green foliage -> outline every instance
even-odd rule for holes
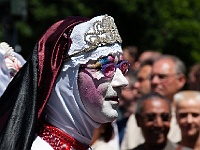
[[[17,31],[18,31],[18,41],[22,46],[23,50],[26,51],[25,55],[30,54],[31,50],[43,32],[51,25],[55,22],[68,16],[75,15],[79,15],[91,18],[94,16],[104,14],[108,14],[114,17],[123,41],[123,46],[130,45],[134,45],[138,46],[140,50],[153,49],[161,51],[164,53],[173,54],[178,56],[185,61],[186,65],[188,66],[200,60],[200,12],[199,14],[200,6],[200,1],[196,0],[164,0],[160,1],[156,0],[103,0],[96,1],[92,0],[56,0],[58,1],[50,0],[28,0],[28,15],[26,19],[20,18],[15,19]],[[2,36],[3,32],[0,32],[0,39]],[[2,27],[0,24],[0,30]]]
[[[30,37],[34,34],[33,31],[30,26],[27,26],[29,25],[24,22],[20,21],[19,20],[16,24],[16,27],[21,34],[26,37]]]
[[[200,8],[200,1],[181,0],[155,1],[157,0],[148,1],[142,0],[144,1],[138,1],[136,8],[138,8],[136,12],[132,12],[140,16],[135,20],[140,22],[142,34],[135,38],[137,44],[142,50],[149,49],[161,49],[165,53],[173,54],[178,56],[185,61],[187,66],[188,66],[195,62],[199,61],[200,45],[199,38],[200,40],[200,17],[198,12]],[[130,41],[128,44],[132,43]]]

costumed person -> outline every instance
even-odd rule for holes
[[[14,76],[20,69],[26,61],[25,60],[21,55],[15,52],[14,51],[14,50],[8,43],[4,42],[0,42],[0,82],[0,96],[1,96],[9,83]]]
[[[14,76],[20,69],[23,65],[25,63],[25,59],[19,54],[15,52],[14,51],[14,50],[8,43],[4,42],[0,42],[0,98],[3,93]],[[2,118],[0,124],[0,130],[1,130],[3,123],[4,125],[5,119]]]
[[[14,51],[14,50],[9,44],[5,42],[1,42],[0,45],[0,53],[4,56],[4,60],[7,68],[8,68],[8,71],[10,75],[9,75],[11,79],[15,76],[15,75],[25,63],[26,62],[24,58],[19,54],[15,52]]]
[[[118,117],[117,108],[122,87],[129,83],[123,75],[128,71],[129,65],[128,61],[123,60],[121,44],[122,40],[119,34],[113,18],[107,15],[102,15],[91,19],[80,17],[69,17],[54,24],[45,32],[36,45],[31,56],[12,80],[0,100],[0,116],[9,111],[10,114],[0,134],[0,149],[11,150],[81,150],[91,149],[89,144],[92,138],[93,130],[98,127],[103,123],[114,121]]]
[[[5,90],[7,86],[10,81],[10,76],[9,71],[7,67],[5,61],[4,56],[0,51],[0,96],[2,95]],[[1,52],[1,48],[0,50]]]

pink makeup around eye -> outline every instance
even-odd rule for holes
[[[123,55],[121,54],[118,56],[109,55],[107,58],[110,60],[110,63],[117,62],[115,61],[120,61],[124,60]]]
[[[124,58],[122,54],[120,54],[120,61],[123,60],[124,60]]]
[[[109,57],[108,55],[108,59],[111,61],[109,62],[114,62],[115,58],[115,57],[110,55]]]

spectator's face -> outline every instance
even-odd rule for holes
[[[96,122],[103,123],[112,121],[117,118],[118,114],[116,110],[119,104],[119,98],[121,94],[121,89],[122,87],[127,85],[129,83],[128,82],[122,73],[122,72],[118,67],[113,77],[111,78],[105,77],[101,70],[98,69],[100,68],[93,69],[85,67],[80,67],[78,79],[79,91],[82,102],[86,109],[89,114],[88,115]],[[116,63],[120,62],[123,58],[117,55],[114,58]],[[90,65],[95,63],[91,61],[86,65]]]
[[[151,69],[152,67],[150,65],[146,65],[142,67],[139,71],[137,75],[137,80],[134,85],[135,89],[136,89],[138,94],[137,97],[141,97],[139,96],[149,93],[151,89],[151,82],[150,78],[151,74]]]
[[[124,113],[125,118],[126,117],[135,112],[136,100],[137,90],[134,88],[133,83],[131,86],[132,81],[131,83],[130,78],[129,76],[125,76],[129,83],[127,86],[122,88],[122,90],[120,100],[120,107],[123,109],[125,109],[126,113]],[[133,78],[135,78],[134,76]]]
[[[127,75],[126,78],[128,80],[129,84],[125,87],[122,88],[121,99],[123,101],[133,101],[135,98],[135,90],[133,86],[133,85],[130,84],[130,79]]]
[[[135,61],[135,57],[131,56],[128,50],[124,49],[123,54],[124,60],[130,61],[128,62],[132,65],[133,65]]]
[[[155,99],[151,100],[147,100],[143,102],[142,106],[142,110],[141,115],[140,114],[138,118],[137,116],[137,122],[138,124],[141,128],[146,142],[150,145],[154,147],[160,147],[164,146],[167,140],[167,136],[170,126],[170,122],[171,116],[170,109],[167,103],[167,102],[162,99]]]
[[[176,73],[175,66],[174,62],[172,60],[168,59],[164,58],[166,59],[159,60],[155,62],[152,68],[152,76],[151,83],[152,91],[158,92],[160,94],[169,98],[170,99],[172,99],[173,95],[181,88],[182,88],[185,82],[186,81],[182,79],[183,77],[183,75],[179,75]]]
[[[196,70],[196,68],[192,69],[191,69],[188,75],[188,89],[193,90],[200,90],[200,71]]]
[[[195,84],[196,82],[195,71],[191,70],[190,71],[188,75],[188,88],[191,90],[195,90],[196,85]]]
[[[200,102],[192,99],[188,99],[179,102],[176,109],[177,113],[177,120],[181,129],[182,135],[184,137],[189,138],[194,136],[200,134]]]

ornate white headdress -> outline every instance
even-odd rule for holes
[[[112,17],[107,15],[103,15],[103,16],[94,17],[94,18],[86,22],[79,24],[75,26],[71,34],[70,38],[72,39],[72,43],[68,53],[68,55],[67,59],[71,58],[71,59],[74,63],[78,62],[79,63],[86,63],[89,59],[93,59],[94,60],[98,58],[103,54],[103,55],[107,55],[112,52],[113,53],[120,52],[122,51],[121,46],[122,40],[118,32],[118,30],[116,26]]]

